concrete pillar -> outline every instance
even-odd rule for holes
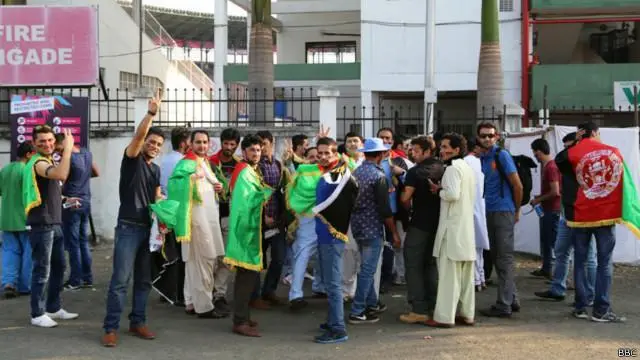
[[[154,95],[151,89],[147,88],[138,88],[133,91],[134,113],[134,132],[138,126],[146,115],[148,110],[148,103],[150,98]],[[160,112],[161,109],[157,110]]]
[[[367,91],[361,91],[361,100],[362,112],[361,116],[363,125],[362,133],[361,135],[366,138],[369,137],[374,137],[377,130],[374,128],[376,123],[375,119],[380,116],[379,102],[379,98],[377,92]]]
[[[227,85],[224,78],[224,68],[227,64],[228,42],[228,23],[227,0],[215,0],[214,8],[214,82],[216,89],[214,89],[214,97],[219,101],[215,102],[213,118],[223,126],[227,126],[224,122],[230,122],[228,110],[228,102]]]
[[[247,12],[247,16],[246,20],[247,24],[247,40],[246,38],[247,44],[246,48],[247,52],[247,64],[248,62],[248,54],[250,47],[251,30],[252,26],[252,17],[250,12]]]
[[[339,90],[333,88],[323,87],[318,90],[317,95],[320,99],[319,108],[319,114],[320,124],[324,126],[325,129],[330,128],[329,136],[336,139],[337,133],[337,99],[340,95]]]

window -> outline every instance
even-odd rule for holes
[[[306,43],[306,63],[311,64],[345,63],[356,63],[356,41],[347,41],[345,42],[314,42]]]
[[[500,0],[499,7],[499,11],[502,12],[513,12],[514,10],[514,0]]]
[[[120,71],[120,75],[119,88],[122,90],[127,89],[132,90],[138,87],[138,74]],[[152,89],[164,88],[164,84],[158,78],[149,76],[144,76],[143,74],[142,83],[143,87],[146,87]]]

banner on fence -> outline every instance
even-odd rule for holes
[[[12,95],[10,103],[11,109],[9,119],[11,131],[11,160],[16,160],[16,150],[20,143],[33,140],[32,133],[34,128],[41,125],[51,126],[55,133],[62,133],[64,129],[70,129],[74,137],[74,142],[81,147],[87,147],[89,134],[89,97],[44,96]]]
[[[7,87],[38,86],[90,86],[96,84],[99,76],[98,49],[98,21],[97,7],[87,6],[1,6],[0,11],[0,86]]]
[[[623,112],[633,111],[636,101],[635,97],[640,97],[640,81],[622,81],[620,82],[614,82],[614,107],[616,111],[625,111]],[[634,87],[636,87],[636,92],[634,95]]]

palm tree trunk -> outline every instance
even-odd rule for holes
[[[26,0],[3,0],[2,3],[2,5],[26,5]]]
[[[481,35],[481,44],[479,60],[477,91],[477,112],[478,120],[487,120],[496,118],[501,114],[504,102],[504,77],[501,59],[501,51],[499,37],[498,0],[482,0]]]
[[[274,97],[273,93],[274,77],[273,54],[273,41],[271,17],[271,0],[252,0],[252,24],[250,36],[250,43],[248,73],[248,96],[250,101],[249,108],[249,117],[251,122],[256,123],[272,122],[274,115]]]

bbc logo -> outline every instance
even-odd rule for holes
[[[632,348],[621,348],[619,349],[618,350],[618,357],[626,357],[624,358],[633,357],[638,357],[638,349]]]

